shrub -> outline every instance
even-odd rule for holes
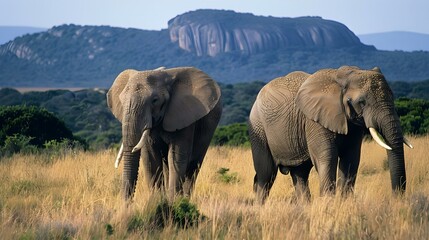
[[[395,102],[396,109],[400,118],[402,129],[404,133],[413,134],[425,134],[429,132],[429,101],[421,99],[417,99],[399,98]]]
[[[239,182],[238,175],[236,172],[232,173],[229,173],[229,171],[230,169],[221,167],[223,168],[219,168],[217,172],[219,174],[218,177],[219,178],[221,182],[228,183],[234,183]]]
[[[32,106],[29,107],[25,106],[2,106],[0,109],[0,124],[1,128],[0,133],[0,145],[4,145],[4,142],[7,136],[12,136],[15,134],[20,134],[25,136],[32,137],[29,143],[38,147],[43,147],[44,142],[51,140],[59,140],[67,138],[70,139],[74,139],[72,132],[64,125],[64,123],[47,110]]]
[[[183,228],[185,228],[189,226],[193,226],[197,224],[200,216],[200,214],[195,204],[190,203],[188,198],[183,197],[178,199],[174,202],[174,203],[172,207],[173,217],[173,222],[177,225]]]
[[[29,107],[25,106],[0,106],[0,155],[8,155],[19,152],[28,153],[32,153],[36,152],[36,148],[56,148],[57,151],[60,148],[64,149],[66,144],[68,149],[78,146],[84,149],[87,149],[87,144],[82,140],[73,136],[72,132],[68,129],[62,121],[46,110],[33,106]]]
[[[218,127],[215,132],[211,143],[213,145],[217,145],[238,146],[250,146],[250,142],[249,141],[247,124],[243,123],[237,123],[229,125]]]
[[[10,156],[15,153],[21,152],[26,154],[29,153],[36,153],[38,149],[34,146],[29,144],[33,137],[30,137],[19,134],[15,134],[12,136],[6,136],[6,138],[4,142],[4,146],[0,147],[0,156]]]
[[[142,231],[150,231],[163,228],[171,223],[180,228],[186,228],[191,227],[197,224],[199,220],[205,218],[199,212],[195,204],[190,203],[188,198],[182,197],[176,199],[173,203],[169,203],[165,197],[153,196],[149,201],[142,213],[137,213],[130,218],[127,224],[127,232]]]

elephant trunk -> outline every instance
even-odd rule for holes
[[[138,177],[139,163],[141,152],[135,149],[135,146],[144,141],[141,139],[144,131],[148,125],[152,125],[150,121],[143,121],[148,118],[146,118],[138,115],[139,111],[127,111],[122,125],[123,147],[123,168],[122,191],[124,199],[128,200],[132,199],[135,189]]]
[[[387,150],[388,162],[390,170],[391,181],[392,189],[395,193],[403,194],[406,189],[406,178],[403,143],[404,141],[403,135],[400,124],[399,118],[391,106],[389,113],[382,116],[379,122],[382,136],[385,138],[386,142],[393,150]],[[391,114],[393,110],[394,114]]]
[[[140,151],[132,152],[134,145],[137,144],[138,138],[137,128],[128,122],[124,122],[123,125],[123,165],[124,163],[123,169],[122,188],[123,198],[126,200],[130,200],[135,192],[136,181],[137,183],[139,165]]]
[[[139,151],[132,153],[130,148],[129,150],[125,151],[123,156],[124,158],[123,174],[122,187],[123,199],[128,200],[132,199],[133,195],[134,194],[138,176],[139,162],[140,155],[140,151]]]

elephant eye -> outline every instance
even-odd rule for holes
[[[366,103],[365,99],[360,99],[358,102],[358,104],[362,107],[363,107],[367,104]]]
[[[153,106],[154,105],[158,103],[159,99],[157,98],[153,98],[152,101]]]

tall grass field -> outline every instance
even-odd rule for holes
[[[180,224],[162,210],[164,199],[161,193],[149,190],[140,169],[139,180],[133,202],[127,206],[122,200],[120,192],[122,169],[114,169],[116,153],[112,150],[96,152],[71,152],[66,155],[16,155],[0,160],[0,239],[7,239],[429,239],[429,136],[415,138],[409,137],[415,149],[405,148],[407,179],[407,189],[404,196],[396,196],[392,194],[385,150],[373,142],[364,142],[362,149],[362,158],[354,194],[348,197],[334,196],[320,197],[317,174],[313,168],[310,178],[310,186],[312,197],[310,202],[292,201],[294,191],[290,177],[279,173],[267,202],[263,205],[256,204],[252,189],[254,172],[250,148],[210,147],[202,167],[194,191],[183,211],[193,206],[198,213],[194,222],[189,219]],[[155,217],[161,211],[161,219]]]

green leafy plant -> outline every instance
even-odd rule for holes
[[[221,167],[223,168],[219,168],[217,172],[218,174],[218,178],[221,182],[228,183],[235,183],[239,182],[238,173],[234,172],[233,173],[229,173],[230,169]]]
[[[0,156],[9,156],[15,153],[21,152],[26,154],[35,153],[37,152],[37,148],[33,145],[30,144],[30,142],[33,138],[34,137],[30,137],[19,134],[15,134],[11,136],[6,136],[6,138],[4,142],[4,146],[0,147]]]
[[[226,126],[222,126],[217,128],[212,139],[211,145],[215,145],[238,146],[250,146],[250,142],[249,141],[247,124],[243,123],[237,123],[235,124],[228,125]]]
[[[188,198],[182,197],[176,198],[174,202],[170,203],[164,196],[154,196],[150,198],[148,203],[142,213],[137,213],[130,218],[127,225],[128,232],[154,230],[163,228],[169,224],[172,224],[180,228],[188,228],[197,225],[200,220],[205,218],[198,210],[196,205],[190,202]]]
[[[173,222],[177,225],[183,228],[189,227],[198,224],[199,219],[201,214],[199,212],[195,204],[190,203],[189,199],[184,197],[180,198],[178,198],[173,204],[172,208],[173,216]]]

